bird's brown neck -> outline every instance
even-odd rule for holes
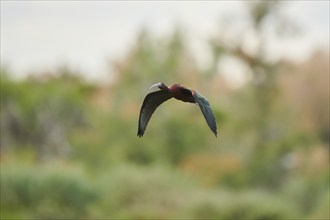
[[[179,84],[174,84],[170,86],[169,89],[169,90],[174,91],[178,89],[184,87]]]
[[[170,86],[169,90],[173,95],[174,98],[182,101],[185,102],[195,103],[195,101],[192,95],[192,91],[179,84],[175,84],[171,86]]]

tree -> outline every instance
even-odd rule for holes
[[[252,144],[252,153],[248,160],[249,168],[253,171],[250,177],[252,182],[265,183],[266,186],[277,185],[280,180],[281,170],[278,164],[273,164],[269,161],[279,162],[279,158],[284,152],[281,150],[274,154],[272,148],[280,148],[282,140],[286,138],[285,134],[280,132],[281,129],[276,122],[277,113],[279,106],[279,99],[280,93],[278,85],[278,76],[281,69],[281,64],[270,59],[271,53],[268,49],[269,40],[267,33],[271,32],[274,35],[279,37],[293,32],[290,30],[295,30],[295,26],[293,22],[285,18],[280,12],[281,1],[254,1],[247,3],[249,15],[246,22],[246,27],[237,35],[231,34],[231,29],[223,31],[218,37],[211,40],[210,43],[214,59],[212,67],[207,73],[214,74],[216,67],[223,57],[229,56],[239,60],[242,64],[248,68],[249,79],[241,91],[251,94],[250,102],[244,107],[250,110],[243,120],[248,120],[249,129],[254,131],[254,136]],[[254,46],[248,45],[252,37]]]

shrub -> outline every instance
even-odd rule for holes
[[[36,218],[60,218],[83,217],[88,214],[88,205],[96,200],[98,193],[94,187],[89,183],[84,175],[75,171],[69,170],[64,170],[65,167],[45,168],[37,168],[16,166],[14,167],[2,167],[1,178],[1,218],[25,217]]]

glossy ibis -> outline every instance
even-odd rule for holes
[[[145,98],[142,105],[140,112],[139,118],[138,131],[137,136],[142,137],[146,129],[148,123],[152,115],[158,106],[169,99],[174,98],[181,101],[186,102],[197,104],[200,108],[209,127],[213,133],[217,136],[217,128],[215,119],[214,115],[206,98],[194,90],[188,89],[183,86],[179,84],[175,84],[169,87],[168,87],[163,83],[158,83],[153,85],[150,89],[157,86],[160,90],[153,92],[149,93]]]

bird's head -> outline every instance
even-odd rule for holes
[[[167,87],[166,86],[164,83],[160,82],[158,83],[157,83],[151,86],[150,89],[155,88],[153,87],[157,87],[162,90]]]

